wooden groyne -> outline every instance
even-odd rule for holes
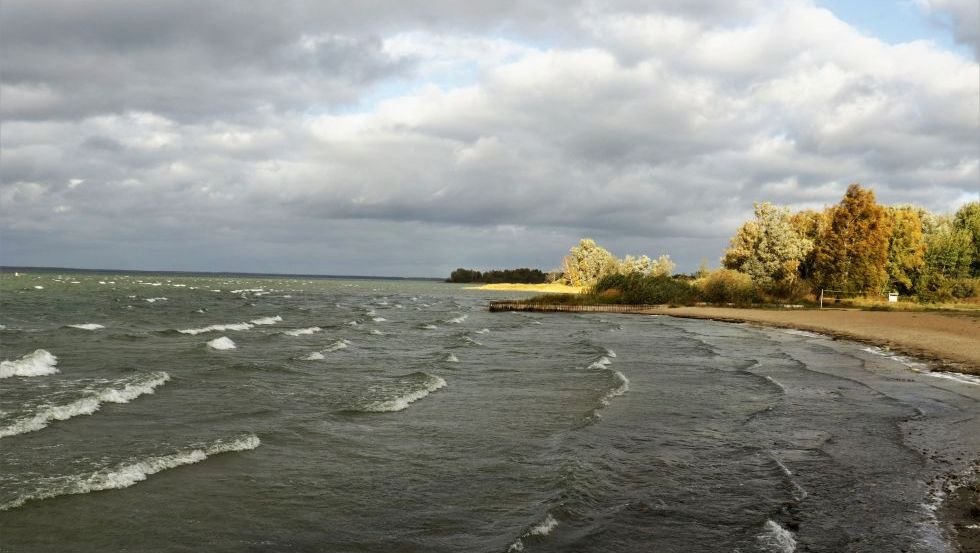
[[[541,304],[517,301],[490,301],[489,306],[489,312],[516,311],[547,312],[592,312],[615,313],[634,313],[643,312],[655,308],[655,306],[645,305],[619,305],[615,304],[599,305],[575,305],[553,304]]]

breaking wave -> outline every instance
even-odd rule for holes
[[[85,324],[80,324],[66,325],[69,327],[83,330],[87,330],[91,331],[105,328],[103,325],[94,323],[83,323]]]
[[[468,318],[468,314],[463,314],[455,318],[447,320],[444,322],[458,324],[462,323]]]
[[[781,526],[777,523],[771,520],[767,520],[761,533],[756,536],[757,542],[762,550],[773,553],[793,553],[796,548],[796,541],[792,533]]]
[[[58,405],[46,404],[41,406],[31,415],[17,419],[11,424],[0,428],[0,438],[40,430],[46,427],[53,421],[66,420],[79,415],[89,415],[99,410],[103,403],[126,403],[144,394],[152,394],[156,388],[168,381],[171,377],[165,372],[154,372],[149,374],[121,379],[104,388],[85,390],[85,395],[69,403]]]
[[[42,349],[38,349],[33,352],[13,361],[3,360],[0,364],[0,378],[6,378],[16,376],[28,377],[54,374],[60,372],[54,367],[57,363],[57,357],[46,350]]]
[[[92,473],[64,476],[48,480],[31,492],[19,496],[15,499],[0,505],[0,511],[16,508],[29,501],[46,499],[65,495],[82,494],[105,490],[126,488],[145,480],[149,476],[168,469],[203,461],[210,456],[232,452],[252,450],[258,447],[261,443],[258,437],[252,434],[246,434],[230,440],[218,440],[206,445],[178,451],[172,454],[138,459],[103,468]]]
[[[446,356],[445,360],[446,362],[457,363],[459,362],[459,360],[455,354],[451,352]]]
[[[304,360],[322,360],[326,358],[322,353],[318,352],[313,352],[299,359]]]
[[[237,348],[236,344],[230,339],[227,337],[221,337],[207,342],[207,347],[217,350],[228,350]]]
[[[933,377],[946,379],[966,384],[976,385],[980,385],[980,377],[961,373],[951,372],[934,371],[926,373],[926,374]]]
[[[319,332],[323,330],[319,327],[308,327],[310,328],[293,329],[295,330],[284,331],[283,334],[291,336],[311,335]]]
[[[447,386],[446,381],[440,377],[423,372],[416,372],[401,378],[392,386],[379,386],[372,388],[373,395],[379,395],[383,398],[365,402],[353,410],[364,412],[394,412],[406,409],[410,404],[423,398],[435,391]]]
[[[178,332],[185,334],[195,335],[215,331],[225,331],[232,330],[239,331],[248,330],[258,325],[270,325],[282,321],[281,316],[261,318],[246,322],[210,325],[206,327],[180,330]]]
[[[532,537],[543,537],[549,535],[559,524],[557,520],[549,513],[544,520],[530,527],[508,547],[508,552],[517,552],[524,551],[524,539]]]

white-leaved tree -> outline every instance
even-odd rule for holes
[[[737,270],[749,275],[756,284],[767,287],[778,283],[795,280],[800,263],[813,247],[813,241],[800,235],[794,228],[790,208],[775,206],[769,202],[755,203],[755,219],[748,221],[739,228],[723,258],[723,264],[726,268]]]

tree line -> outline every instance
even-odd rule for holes
[[[446,282],[459,283],[506,283],[539,284],[547,281],[547,275],[539,269],[524,268],[482,271],[462,268],[458,268],[451,273]]]
[[[800,300],[813,297],[822,289],[876,297],[892,291],[926,302],[948,301],[980,296],[980,202],[968,202],[951,215],[935,214],[915,205],[886,206],[878,204],[873,191],[853,183],[838,204],[819,210],[796,211],[764,202],[755,204],[754,218],[739,226],[722,258],[722,267],[713,271],[704,266],[692,275],[671,275],[675,266],[665,254],[654,260],[646,256],[618,258],[589,238],[582,239],[563,260],[561,271],[554,277],[562,283],[586,288],[588,299],[568,301],[600,301],[630,303],[689,303],[695,301],[742,304],[771,300]]]

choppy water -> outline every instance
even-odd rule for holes
[[[0,551],[740,551],[949,551],[945,529],[934,517],[936,477],[963,469],[978,453],[980,384],[968,378],[937,378],[881,351],[805,333],[652,316],[486,313],[487,294],[440,283],[403,281],[208,278],[138,275],[32,273],[0,280]]]

